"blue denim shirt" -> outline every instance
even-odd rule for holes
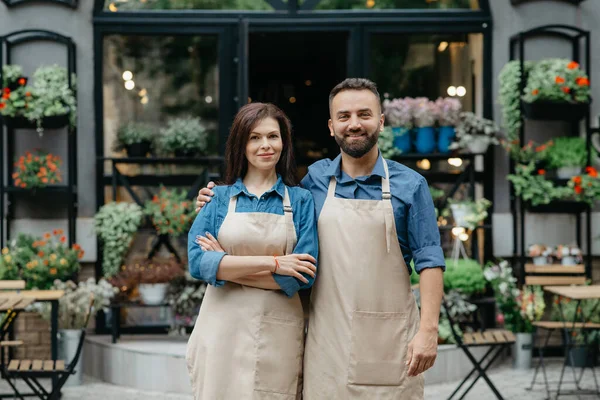
[[[413,170],[397,162],[389,160],[384,160],[381,153],[371,174],[353,179],[341,170],[341,154],[333,160],[325,159],[316,162],[309,167],[308,173],[300,184],[312,193],[315,203],[317,218],[321,211],[327,195],[330,177],[335,176],[337,183],[335,195],[339,198],[369,200],[382,200],[381,178],[385,175],[383,161],[387,162],[390,178],[390,187],[398,239],[405,262],[411,274],[410,260],[414,259],[415,270],[419,274],[424,268],[439,267],[445,270],[445,263],[443,251],[440,244],[440,236],[433,202],[426,179]]]
[[[216,238],[228,211],[229,199],[234,196],[238,196],[236,212],[262,212],[283,215],[283,199],[286,187],[280,176],[275,185],[259,198],[248,191],[240,178],[235,184],[228,186],[219,186],[212,189],[215,194],[211,201],[204,206],[197,216],[188,235],[188,261],[190,274],[194,277],[215,286],[221,286],[226,282],[215,279],[221,259],[228,253],[209,251],[203,251],[200,246],[195,243],[196,236],[209,232]],[[294,226],[296,231],[297,241],[293,253],[297,254],[308,253],[318,260],[318,238],[313,199],[309,191],[298,187],[287,187],[292,208]],[[306,284],[293,277],[273,274],[274,279],[286,295],[292,297],[298,290],[310,288],[315,278],[302,274],[310,281]]]

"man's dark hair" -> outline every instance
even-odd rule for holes
[[[329,96],[329,108],[331,113],[331,107],[333,99],[337,94],[343,91],[348,90],[370,90],[377,98],[380,102],[380,96],[375,83],[368,79],[364,78],[347,78],[332,89]]]

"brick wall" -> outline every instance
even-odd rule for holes
[[[51,356],[50,344],[51,340],[50,328],[50,324],[41,318],[38,313],[28,312],[21,312],[15,320],[14,330],[15,334],[15,339],[21,340],[25,343],[15,349],[14,358],[23,359],[49,359]]]

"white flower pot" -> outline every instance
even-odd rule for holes
[[[566,256],[561,259],[561,264],[564,265],[575,265],[577,264],[574,256]]]
[[[547,257],[543,256],[536,256],[538,257],[533,257],[533,261],[534,265],[546,265],[547,263]]]
[[[471,140],[467,142],[467,147],[470,152],[478,154],[479,153],[485,153],[487,150],[489,146],[490,142],[488,138],[484,136],[474,136]]]
[[[450,206],[452,213],[453,218],[456,226],[466,227],[469,225],[468,224],[465,219],[467,217],[468,213],[468,208],[463,204],[451,204]]]
[[[569,179],[581,173],[581,167],[577,166],[569,166],[567,167],[562,167],[557,169],[557,177],[560,179]]]
[[[533,333],[515,333],[516,341],[513,347],[513,369],[524,370],[529,370],[531,367],[532,356],[533,338]]]
[[[139,284],[138,288],[141,297],[144,304],[155,305],[163,303],[167,292],[168,284],[166,283],[161,283],[157,284]]]
[[[76,354],[77,349],[81,336],[82,331],[79,329],[61,329],[58,333],[58,359],[64,360],[66,365],[72,361]],[[70,376],[64,386],[80,386],[82,383],[83,371],[82,373],[83,364],[82,359],[84,355],[82,350],[82,353],[75,367],[74,374]]]

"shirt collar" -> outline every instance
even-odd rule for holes
[[[230,197],[238,196],[240,193],[244,193],[248,197],[257,197],[250,193],[244,184],[242,178],[238,178],[235,183],[231,186]],[[264,193],[265,196],[273,192],[277,193],[283,200],[285,193],[285,185],[280,175],[278,173],[278,178],[276,183],[269,190]]]
[[[343,183],[354,180],[351,177],[341,171],[341,153],[333,160],[328,167],[324,172],[324,176],[329,178],[335,175],[337,182]],[[370,175],[364,178],[368,179],[374,176],[385,178],[384,160],[380,151],[378,157],[378,158],[374,167]]]

